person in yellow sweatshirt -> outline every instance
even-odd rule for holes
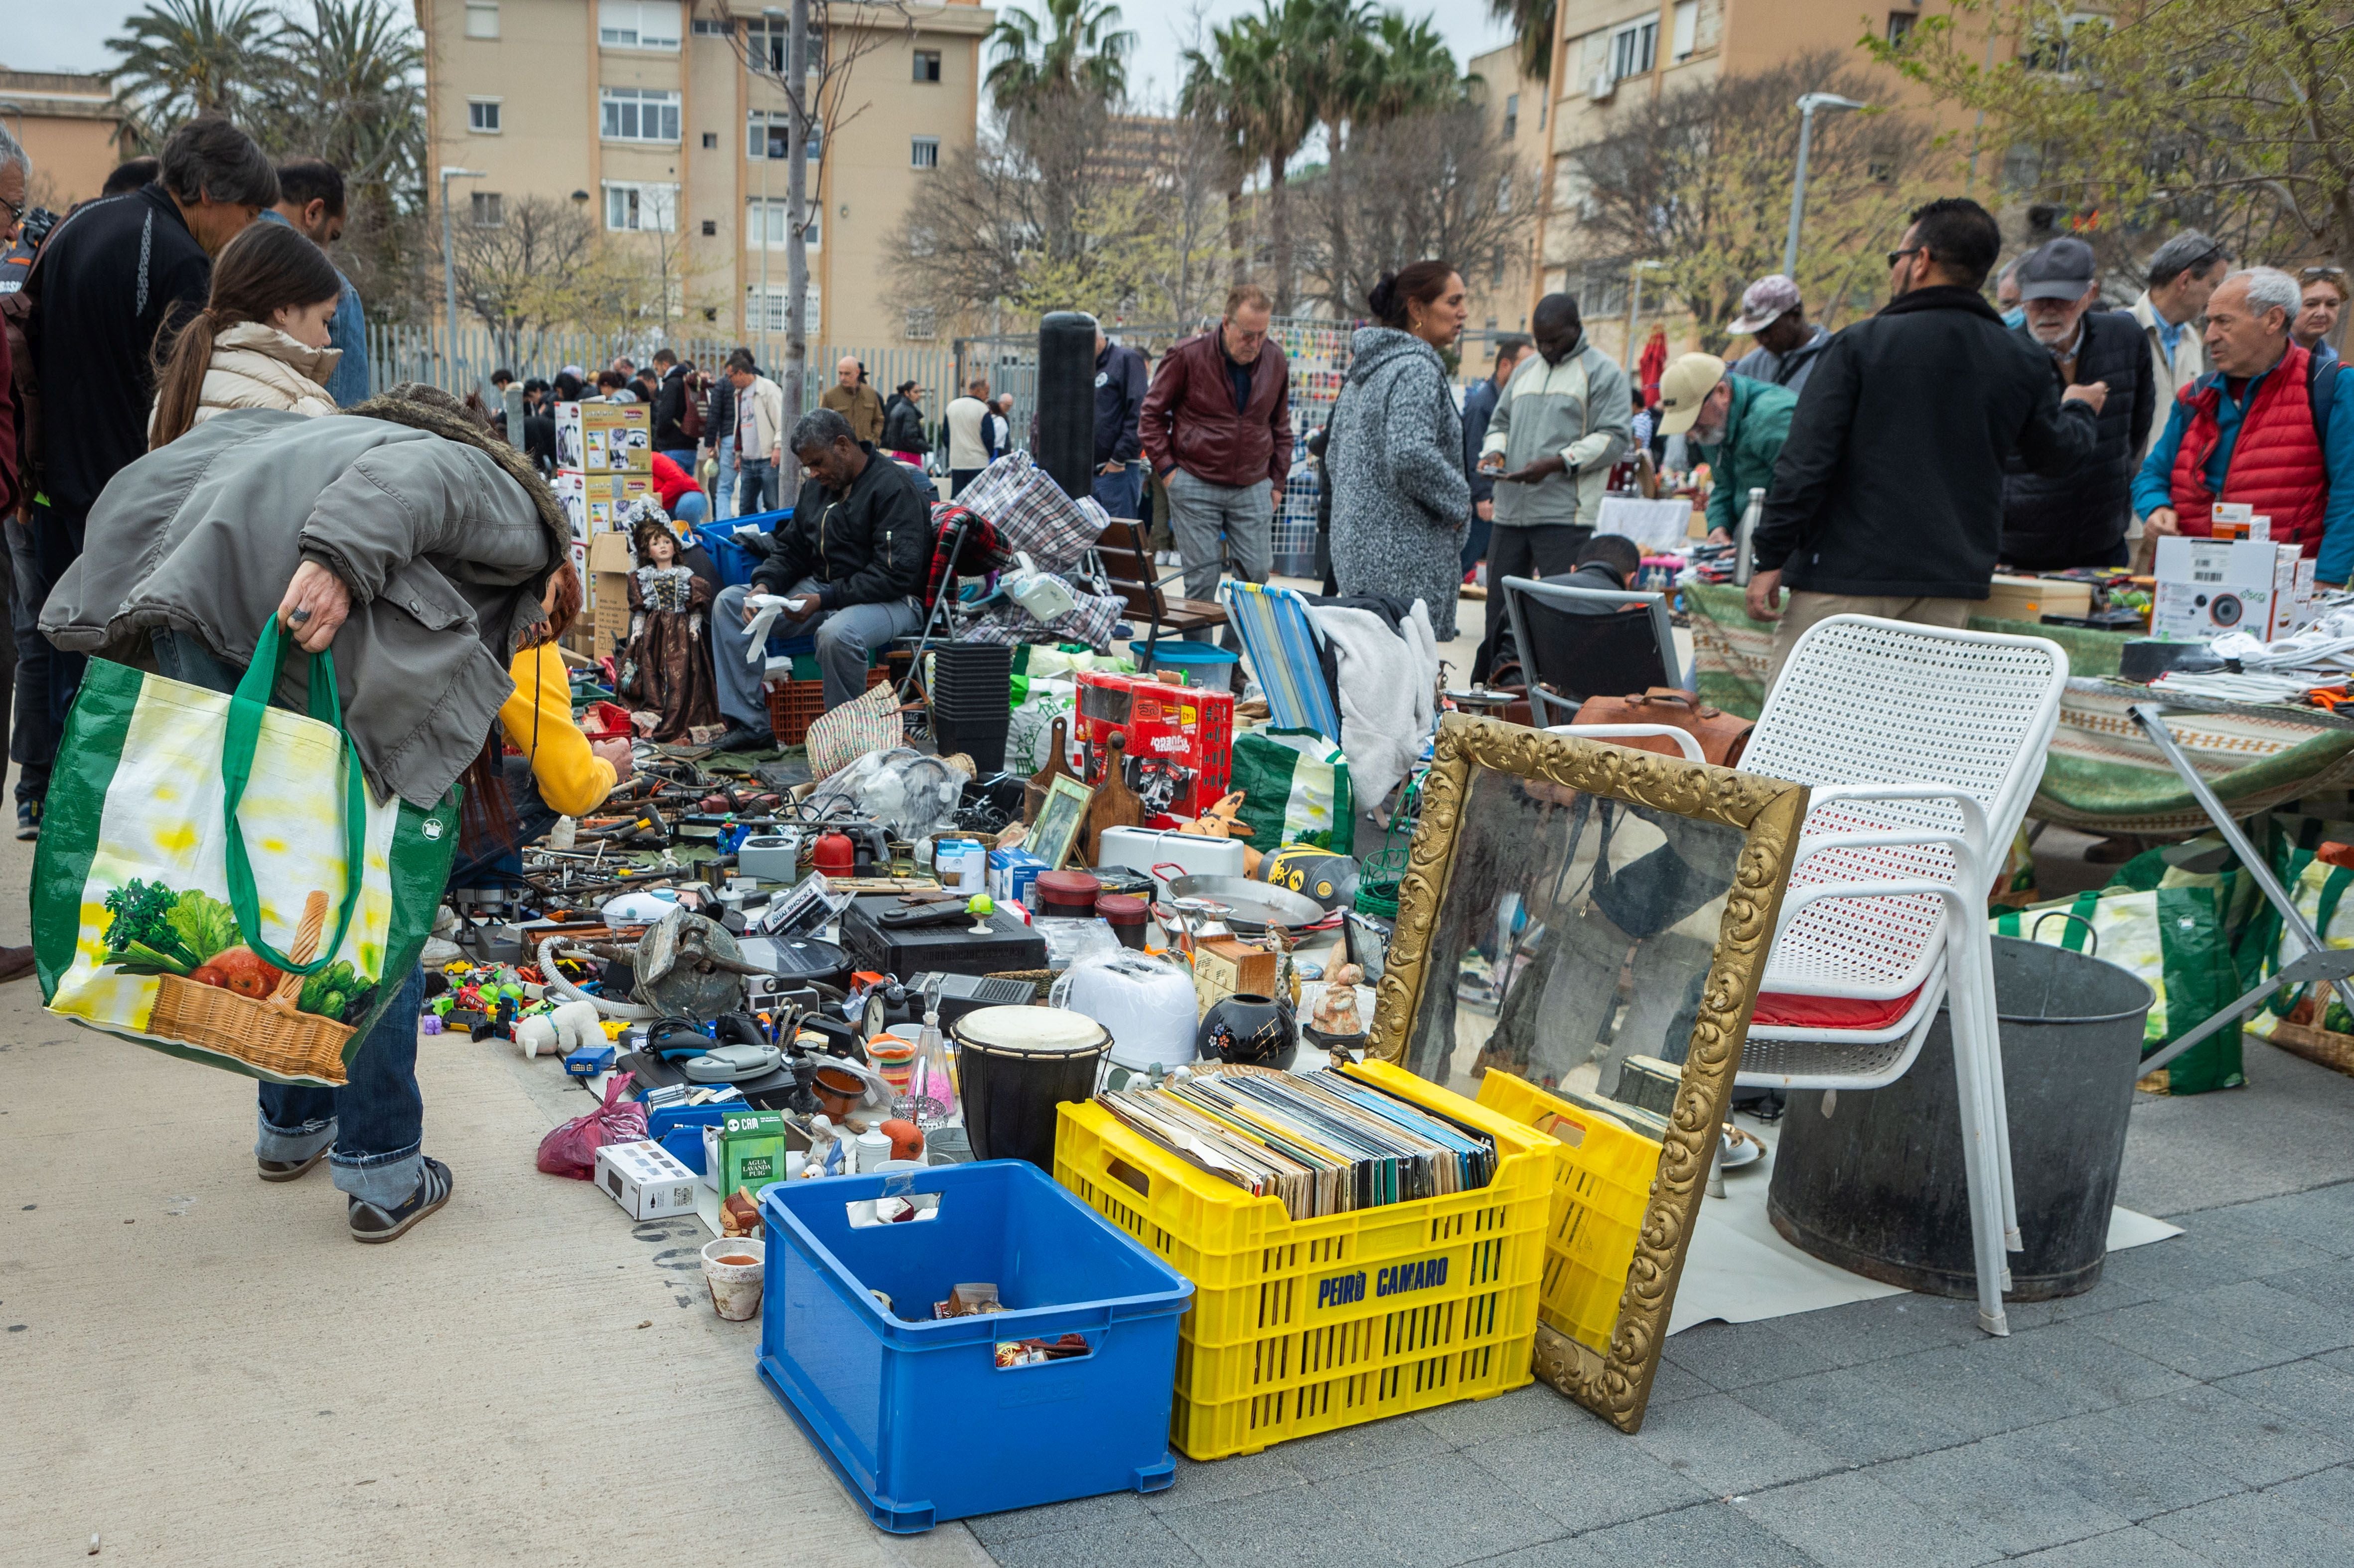
[[[511,754],[504,758],[504,776],[512,840],[493,845],[452,877],[451,885],[469,885],[468,877],[495,873],[514,850],[545,834],[561,816],[581,817],[596,810],[632,768],[631,742],[625,738],[590,742],[573,718],[571,690],[557,642],[581,612],[584,595],[578,575],[567,561],[551,577],[544,600],[548,619],[537,631],[521,636],[510,666],[515,688],[498,711],[500,727]]]

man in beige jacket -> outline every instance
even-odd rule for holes
[[[2148,344],[2157,418],[2153,419],[2140,455],[2145,456],[2162,432],[2178,389],[2195,381],[2209,369],[2199,323],[2213,292],[2230,271],[2231,258],[2220,243],[2194,228],[2179,234],[2160,246],[2148,261],[2146,290],[2129,306]],[[2127,527],[2136,572],[2150,571],[2156,545],[2137,515]]]

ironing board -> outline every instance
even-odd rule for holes
[[[1268,703],[1270,721],[1276,728],[1313,730],[1337,744],[1341,740],[1341,726],[1335,698],[1326,683],[1317,649],[1320,641],[1303,598],[1294,589],[1230,579],[1220,584],[1219,594],[1229,621],[1242,640],[1250,666]]]

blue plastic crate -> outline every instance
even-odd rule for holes
[[[759,1195],[769,1245],[758,1372],[882,1530],[917,1533],[945,1520],[1122,1490],[1158,1491],[1174,1479],[1168,1442],[1180,1321],[1193,1287],[1033,1165],[1012,1160],[770,1186]],[[1077,1332],[1091,1348],[1085,1357],[1001,1369],[994,1351],[999,1341],[1056,1338]],[[850,1207],[885,1195],[938,1195],[930,1217],[888,1225],[853,1225]],[[994,1282],[1006,1312],[935,1321],[930,1311],[959,1283]]]

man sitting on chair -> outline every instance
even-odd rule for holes
[[[1630,592],[1641,571],[1641,552],[1635,543],[1622,535],[1594,535],[1577,548],[1573,570],[1565,576],[1541,579],[1553,586],[1612,592]],[[1491,671],[1505,672],[1501,684],[1522,684],[1526,680],[1509,617],[1499,624],[1492,653]],[[1605,615],[1642,609],[1641,605],[1579,600],[1567,603],[1549,602],[1548,607],[1568,615]],[[1500,578],[1490,585],[1490,591],[1500,598],[1503,591]]]
[[[920,628],[921,600],[933,541],[928,513],[905,469],[854,438],[842,414],[822,408],[803,417],[791,431],[790,447],[807,473],[789,521],[775,531],[773,551],[755,571],[751,584],[725,588],[717,596],[711,623],[721,712],[731,726],[719,744],[724,750],[766,749],[775,744],[761,684],[765,662],[753,662],[748,628],[759,610],[745,601],[750,594],[785,595],[790,601],[773,630],[786,637],[814,633],[829,712],[863,693],[871,651]]]

